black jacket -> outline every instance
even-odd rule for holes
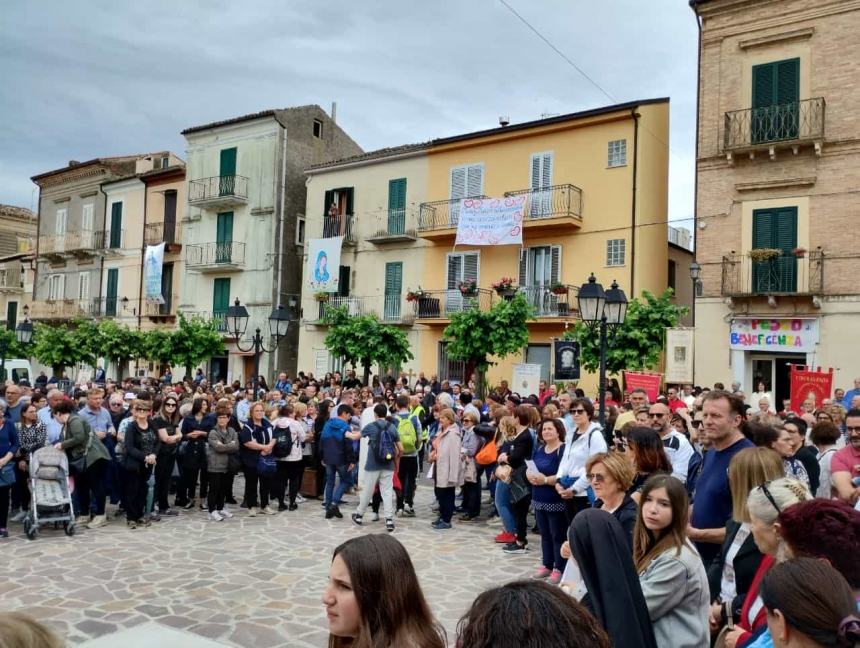
[[[143,443],[142,432],[139,428],[136,422],[133,421],[127,426],[125,434],[125,469],[134,472],[139,472],[144,465],[144,460],[147,454],[143,449]],[[155,442],[151,452],[157,455],[161,445],[156,428],[150,420],[149,425],[149,429],[155,436]]]
[[[735,575],[736,595],[732,602],[731,607],[735,623],[739,621],[742,606],[763,557],[754,541],[752,533],[750,533],[735,556],[732,563],[734,568]],[[718,600],[720,594],[722,574],[726,556],[742,524],[730,519],[726,525],[726,536],[718,557],[710,565],[708,569],[708,578],[711,597],[712,602]],[[724,624],[728,620],[723,618]]]
[[[625,495],[623,502],[612,514],[619,522],[629,543],[632,556],[633,542],[633,536],[638,510],[638,506],[635,501],[629,495]]]

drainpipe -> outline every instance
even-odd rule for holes
[[[100,253],[99,257],[100,261],[99,273],[98,298],[100,305],[102,293],[102,288],[104,277],[104,258]],[[108,205],[107,196],[102,187],[103,186],[100,182],[98,189],[102,195],[104,200],[104,209],[102,229],[103,236],[105,234],[106,230],[107,209]],[[106,243],[106,242],[103,237],[101,243],[103,247]]]
[[[142,311],[144,302],[143,297],[144,274],[145,264],[145,255],[146,245],[145,236],[147,220],[147,210],[148,186],[144,181],[144,202],[142,239],[141,256],[139,279],[138,315],[138,330],[140,330],[142,325]]]
[[[635,283],[635,267],[636,233],[637,185],[638,161],[639,114],[634,107],[631,111],[631,115],[634,120],[633,166],[632,192],[631,211],[631,239],[630,262],[630,292],[631,298],[636,298]]]
[[[36,185],[40,188],[38,189],[37,216],[37,226],[35,246],[35,255],[33,261],[34,276],[33,283],[33,288],[32,301],[36,301],[36,293],[38,282],[38,278],[40,239],[41,213],[41,185]]]
[[[694,222],[692,227],[694,246],[694,260],[697,260],[698,202],[698,160],[701,124],[700,119],[702,72],[701,68],[702,50],[702,21],[696,13],[696,20],[698,31],[697,74],[697,98],[696,105],[697,111],[696,136],[694,162],[696,166],[694,178]],[[693,285],[692,302],[692,321],[694,340],[694,344],[692,364],[692,373],[693,382],[695,386],[696,354],[696,336],[695,325],[697,297],[696,293],[698,279]],[[729,361],[731,365],[731,352]],[[695,7],[691,5],[694,11]]]
[[[282,151],[282,160],[280,180],[280,193],[279,236],[277,254],[278,263],[277,268],[276,295],[273,303],[273,307],[281,306],[281,301],[283,277],[283,271],[285,256],[284,246],[285,230],[285,199],[287,187],[286,177],[288,133],[286,127],[282,126],[282,136],[283,140]],[[280,347],[276,347],[272,356],[274,357],[276,366],[270,368],[280,370],[282,366],[280,360],[282,356]]]

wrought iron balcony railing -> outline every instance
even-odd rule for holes
[[[178,303],[178,295],[169,293],[162,297],[165,303],[159,303],[155,301],[143,300],[142,310],[144,315],[151,318],[168,317],[175,316]]]
[[[826,101],[821,97],[778,105],[725,112],[724,139],[724,150],[730,151],[783,142],[819,140],[824,139]]]
[[[163,242],[169,246],[174,245],[181,244],[181,239],[180,226],[179,222],[172,223],[158,222],[147,224],[144,229],[144,237],[145,245],[157,245]]]
[[[515,196],[526,195],[528,199],[525,214],[526,221],[560,217],[582,217],[582,189],[570,184],[561,184],[539,189],[528,189],[506,192],[504,196]]]
[[[105,231],[81,230],[73,232],[68,232],[64,235],[46,236],[39,237],[39,254],[45,255],[86,254],[95,254],[105,248]]]
[[[248,193],[248,178],[236,175],[229,175],[225,176],[216,176],[189,181],[189,195],[188,199],[190,204],[223,203],[243,203],[247,201]]]
[[[471,294],[463,294],[460,290],[456,289],[423,291],[423,295],[413,302],[416,316],[420,319],[442,319],[449,318],[452,314],[476,308],[487,310],[491,307],[493,299],[493,291],[485,289],[479,289]]]
[[[323,323],[327,314],[334,308],[345,307],[350,316],[374,315],[384,322],[389,323],[410,323],[414,318],[413,307],[406,302],[404,295],[398,294],[397,295],[367,296],[348,296],[330,295],[327,301],[316,301],[310,307],[306,306],[305,311],[308,315],[308,322]]]
[[[577,286],[564,285],[563,290],[553,292],[548,285],[520,286],[518,290],[523,293],[526,299],[535,309],[536,317],[574,317],[577,312],[576,297],[578,290]]]
[[[428,231],[442,229],[456,228],[459,221],[460,199],[450,199],[421,203],[420,207],[418,229],[420,231]],[[484,195],[472,197],[476,198],[488,198]]]
[[[746,254],[733,253],[722,258],[722,296],[786,295],[797,294],[815,295],[823,293],[823,274],[824,254],[820,249],[799,255],[783,252],[769,259],[757,260]]]
[[[186,264],[188,268],[216,268],[220,266],[243,266],[245,262],[245,243],[236,241],[225,241],[200,244],[187,245]]]
[[[377,244],[396,242],[412,241],[417,239],[415,227],[417,218],[414,209],[406,208],[402,209],[390,209],[385,213],[377,215],[375,221],[375,229],[371,235],[366,237],[367,241]]]
[[[343,236],[345,243],[355,243],[356,240],[354,232],[354,214],[340,214],[336,216],[325,215],[323,219],[323,238],[331,238]]]

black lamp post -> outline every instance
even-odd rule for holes
[[[605,291],[592,272],[587,282],[580,289],[577,299],[581,319],[592,333],[599,329],[600,341],[599,393],[599,424],[605,427],[606,358],[607,348],[607,332],[615,333],[625,319],[628,302],[624,293],[614,280],[610,289]]]
[[[29,318],[29,306],[25,305],[23,309],[24,317],[24,321],[18,324],[15,330],[16,338],[17,342],[24,346],[28,345],[31,342],[33,334],[33,325]],[[8,339],[3,336],[0,340],[0,377],[4,382],[6,378],[5,371],[5,365],[6,355],[8,351]]]
[[[290,313],[295,307],[295,300],[290,298],[290,311],[279,305],[273,309],[268,319],[270,336],[274,338],[274,344],[269,348],[265,347],[261,329],[257,328],[249,346],[243,347],[240,341],[241,337],[245,332],[249,319],[249,315],[245,306],[242,305],[237,297],[233,306],[229,307],[226,316],[226,325],[228,332],[236,338],[236,346],[240,351],[245,352],[253,350],[254,358],[254,368],[253,383],[255,398],[257,394],[260,357],[263,352],[272,353],[277,349],[281,341],[286,337],[291,319]]]
[[[692,283],[692,310],[691,314],[692,326],[695,327],[696,299],[696,293],[700,276],[701,266],[694,260],[689,267],[689,272]]]

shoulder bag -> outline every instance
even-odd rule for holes
[[[0,488],[12,486],[16,483],[16,477],[14,465],[15,460],[13,459],[1,468],[0,469]]]
[[[71,475],[78,475],[85,472],[88,466],[87,458],[93,441],[93,435],[91,427],[87,421],[81,418],[81,422],[87,435],[87,440],[84,451],[78,458],[69,458],[69,470]]]

